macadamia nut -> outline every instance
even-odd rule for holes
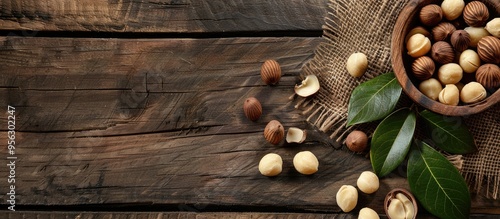
[[[398,199],[392,199],[392,200],[389,205],[388,210],[388,216],[392,219],[406,219],[406,215],[403,202],[402,202]]]
[[[281,157],[277,154],[273,153],[268,153],[270,154],[267,154],[261,159],[259,163],[259,167],[258,167],[261,174],[265,176],[275,176],[281,173],[282,172],[282,168],[283,162]]]
[[[304,80],[303,79],[300,85],[298,85],[296,84],[294,89],[296,94],[303,97],[307,97],[316,93],[320,88],[320,84],[318,79],[316,75],[307,75]]]
[[[459,64],[453,63],[447,63],[449,64],[442,65],[438,70],[438,78],[441,83],[446,85],[447,84],[455,84],[457,83],[461,80],[463,76],[463,71]]]
[[[339,190],[336,195],[336,200],[337,204],[341,209],[341,210],[345,212],[349,212],[353,210],[356,207],[358,199],[358,193],[355,187],[354,187],[350,185],[343,185]]]
[[[465,103],[473,103],[478,102],[486,98],[487,94],[485,89],[480,83],[476,82],[468,82],[462,89],[460,93],[460,100]]]
[[[423,34],[417,33],[410,37],[408,41],[406,46],[407,46],[408,53],[411,57],[416,58],[420,57],[428,53],[431,49],[431,42],[429,38],[424,36]]]
[[[387,216],[392,219],[398,218],[405,219],[415,219],[417,215],[418,210],[416,201],[412,194],[407,191],[408,190],[402,189],[394,189],[387,194],[384,203],[385,211]]]
[[[438,100],[439,94],[440,93],[442,89],[442,85],[441,84],[438,80],[434,78],[431,78],[421,82],[419,85],[419,89],[422,93],[428,97],[433,100]]]
[[[366,207],[360,210],[358,215],[358,219],[379,219],[378,213],[373,210],[373,209]]]
[[[448,20],[454,20],[461,16],[465,6],[465,4],[464,0],[444,0],[441,5],[441,8],[443,12],[444,17]]]
[[[485,28],[481,27],[467,27],[463,29],[467,32],[468,32],[471,40],[470,45],[472,47],[477,47],[478,42],[484,37],[487,36],[491,35],[490,34]]]
[[[315,173],[318,171],[319,163],[318,159],[316,157],[312,152],[308,151],[303,151],[298,153],[294,156],[293,163],[293,164],[296,170],[300,173],[306,175],[310,175]]]
[[[400,201],[402,202],[405,212],[405,218],[407,219],[411,219],[414,217],[415,211],[413,204],[408,198],[407,196],[401,193],[397,193],[399,194],[396,194],[396,198]]]
[[[357,130],[353,130],[347,137],[345,143],[349,150],[353,151],[354,152],[362,152],[367,148],[368,140],[368,136],[363,131]]]
[[[365,171],[361,173],[357,181],[357,186],[360,190],[361,191],[367,194],[371,194],[375,192],[379,189],[379,179],[376,174],[370,171]]]
[[[359,53],[353,53],[348,59],[346,65],[347,70],[351,76],[355,77],[361,77],[365,72],[368,66],[368,62],[367,57],[365,54],[361,53],[357,52]]]
[[[440,102],[447,105],[456,106],[458,105],[460,99],[459,96],[460,93],[459,90],[456,85],[452,84],[447,84],[444,89],[440,92],[439,97],[439,102]]]
[[[405,43],[407,43],[410,37],[418,33],[422,34],[427,37],[429,37],[431,36],[430,32],[423,27],[419,26],[417,27],[416,27],[411,30],[410,31],[405,38]]]
[[[493,19],[486,24],[485,29],[492,35],[498,38],[500,38],[500,17],[498,17]]]
[[[462,52],[459,59],[459,64],[462,68],[465,73],[473,73],[481,66],[481,62],[478,53],[473,50],[469,49]]]

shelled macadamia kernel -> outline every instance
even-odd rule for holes
[[[260,173],[265,176],[275,176],[281,173],[282,172],[282,168],[283,162],[281,156],[277,154],[273,153],[268,153],[270,154],[267,154],[260,160],[258,168]]]

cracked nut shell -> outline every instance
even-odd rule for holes
[[[399,213],[404,213],[402,218],[414,219],[417,215],[418,211],[418,207],[417,202],[415,198],[407,189],[397,188],[390,191],[386,196],[384,202],[384,209],[386,214],[389,219],[394,219],[398,217],[394,217],[401,214]],[[391,205],[392,201],[397,201],[397,205]],[[399,211],[393,211],[397,209]]]
[[[494,90],[500,87],[500,69],[497,65],[491,64],[484,64],[479,67],[476,72],[476,80],[487,89],[492,90]]]
[[[281,68],[278,62],[274,60],[266,60],[261,67],[261,77],[262,81],[268,85],[273,85],[278,83],[281,77]]]
[[[320,84],[318,79],[316,75],[307,75],[304,80],[303,79],[300,85],[295,85],[294,90],[296,94],[303,97],[307,97],[316,93],[320,88]]]
[[[465,21],[469,26],[476,27],[483,27],[486,23],[489,17],[489,12],[487,6],[483,3],[479,1],[472,1],[466,5],[463,11],[463,17]]]
[[[285,138],[286,142],[291,143],[300,143],[304,142],[307,136],[307,131],[294,127],[290,127],[287,132],[287,134]]]
[[[264,130],[264,136],[267,141],[272,144],[275,145],[279,144],[283,139],[285,133],[283,125],[278,121],[276,120],[271,120],[266,126]]]
[[[243,106],[244,112],[246,117],[252,121],[257,121],[255,120],[259,119],[262,114],[262,107],[260,102],[254,97],[250,97],[246,99]]]

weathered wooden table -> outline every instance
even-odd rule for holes
[[[0,171],[1,205],[0,218],[315,218],[354,218],[361,207],[368,206],[383,214],[382,202],[386,193],[396,187],[408,188],[403,167],[381,180],[381,189],[373,195],[360,195],[358,206],[351,214],[342,214],[335,202],[335,194],[342,184],[354,185],[359,174],[372,168],[367,157],[350,153],[343,147],[307,123],[300,110],[293,108],[298,100],[291,98],[303,64],[313,57],[316,46],[321,42],[323,19],[327,12],[327,0],[249,1],[141,0],[99,0],[89,1],[53,0],[41,1],[19,0],[1,0],[0,5],[0,107],[0,134],[2,165]],[[308,138],[304,144],[272,146],[264,140],[262,132],[266,123],[277,118],[287,127],[295,126],[309,130]],[[291,161],[296,152],[309,149],[319,157],[320,171],[312,176],[302,176],[294,170]],[[284,158],[284,172],[272,178],[261,176],[256,168],[261,157],[270,152],[278,153]],[[265,59],[277,59],[281,64],[284,75],[277,86],[265,86],[260,79],[260,67]],[[500,200],[493,201],[477,195],[473,197],[472,217],[486,216],[493,218],[500,214]],[[262,101],[264,114],[256,123],[245,118],[242,109],[243,99],[254,95]],[[15,140],[15,147],[8,148],[7,140]]]

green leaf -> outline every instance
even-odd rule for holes
[[[413,137],[416,125],[416,117],[414,112],[407,108],[404,108],[393,113],[383,120],[377,127],[374,133],[371,141],[370,158],[373,169],[376,174],[381,177],[387,175],[400,165],[406,156],[409,150]]]
[[[348,111],[347,126],[378,120],[383,118],[390,114],[394,109],[401,94],[402,89],[395,77],[394,72],[383,74],[378,76],[361,84],[354,89],[349,100]]]
[[[466,183],[464,179],[456,168],[442,155],[424,142],[415,140],[414,146],[410,152],[408,163],[408,180],[410,188],[412,192],[427,211],[440,218],[451,218],[456,219],[469,217],[471,202],[470,194]]]
[[[450,153],[460,154],[471,153],[477,151],[477,147],[476,146],[472,135],[469,131],[463,120],[459,117],[449,117],[434,113],[427,110],[425,110],[420,113],[423,123],[425,132],[432,142],[429,143],[438,147],[441,149]]]

